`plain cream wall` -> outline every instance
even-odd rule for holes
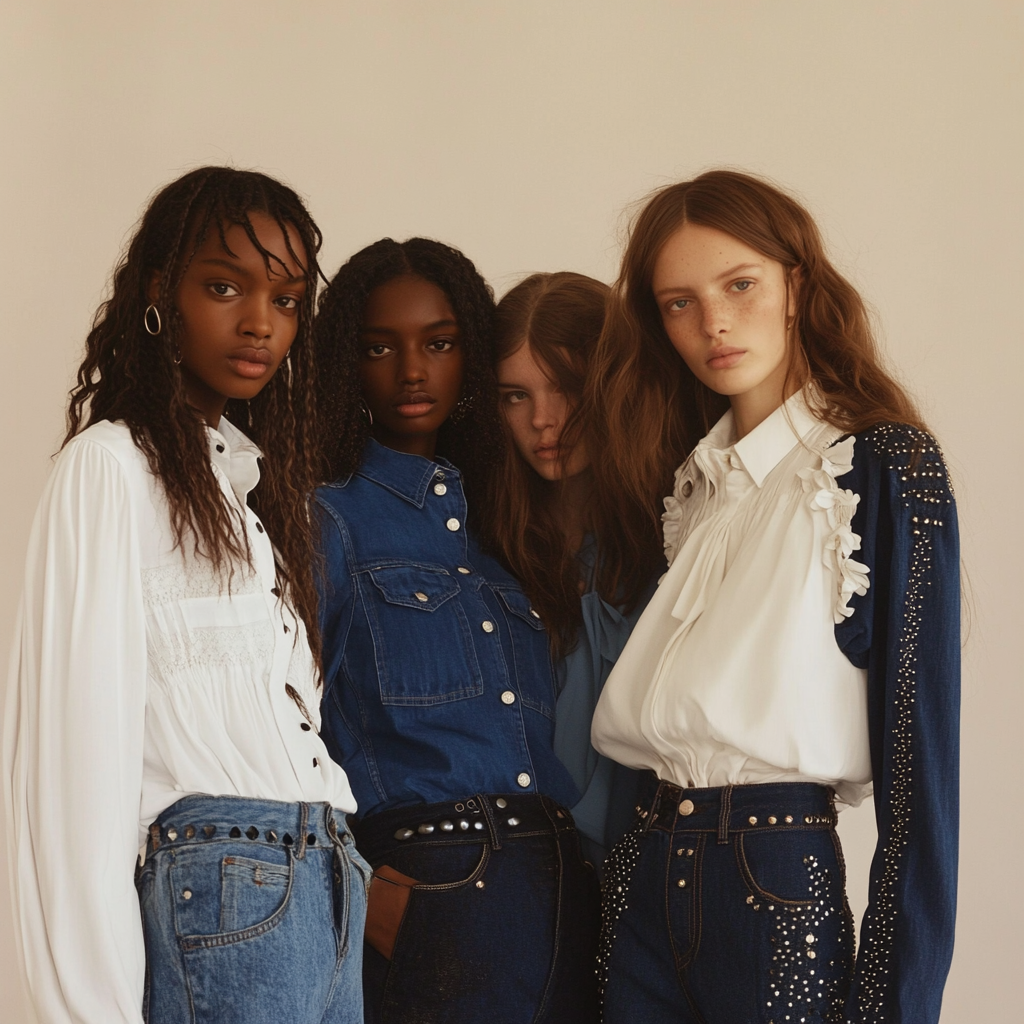
[[[380,236],[430,235],[458,244],[501,291],[527,271],[573,269],[610,279],[615,272],[625,205],[653,187],[723,163],[764,173],[794,189],[818,216],[840,264],[876,309],[890,357],[918,396],[954,467],[976,621],[965,653],[961,896],[957,948],[945,1001],[944,1024],[1019,1021],[1022,899],[1016,871],[1021,842],[1020,773],[1022,560],[1015,522],[1023,505],[1017,421],[1024,370],[1022,165],[1024,7],[1018,2],[845,3],[834,0],[630,0],[448,0],[378,0],[374,3],[180,0],[174,3],[39,1],[4,5],[0,74],[3,82],[2,279],[7,321],[2,345],[3,531],[0,537],[0,646],[10,639],[30,518],[62,430],[63,405],[88,325],[118,253],[152,190],[195,164],[228,162],[282,176],[306,195],[325,233],[324,265],[332,272],[349,253]],[[17,979],[7,888],[0,884],[0,1019],[7,1024],[31,1019]],[[869,808],[845,814],[841,829],[850,854],[852,895],[859,914],[873,835]]]

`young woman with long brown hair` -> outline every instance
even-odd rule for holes
[[[956,886],[959,675],[959,564],[955,506],[941,453],[906,393],[880,363],[862,300],[830,263],[810,214],[784,192],[752,176],[714,170],[653,194],[634,224],[587,398],[603,412],[595,481],[609,502],[641,517],[639,547],[665,493],[664,542],[670,566],[604,688],[594,721],[593,741],[600,752],[650,774],[637,825],[609,859],[602,958],[605,1021],[893,1021],[936,1022],[952,950]],[[836,825],[836,803],[857,804],[873,790],[878,836],[857,960]],[[706,434],[684,462],[688,440]]]
[[[360,958],[368,867],[356,853],[344,816],[356,808],[344,771],[330,760],[318,732],[318,638],[309,499],[314,477],[311,333],[320,233],[296,192],[262,173],[207,166],[185,174],[153,197],[114,276],[112,294],[97,313],[69,407],[69,429],[39,507],[29,544],[25,588],[11,666],[4,749],[9,838],[20,949],[38,1018],[46,1024],[149,1024],[303,1021],[361,1024]]]
[[[548,630],[559,690],[554,750],[569,769],[583,797],[572,809],[587,859],[599,870],[613,845],[631,823],[639,775],[597,754],[590,742],[591,719],[602,687],[652,589],[653,576],[640,594],[601,593],[597,586],[596,562],[604,535],[615,526],[601,518],[600,496],[594,489],[587,429],[575,413],[582,395],[588,367],[603,326],[609,287],[582,274],[565,272],[532,274],[509,291],[497,305],[495,333],[498,385],[503,421],[510,439],[503,458],[490,476],[489,504],[481,522],[484,540],[519,579]]]

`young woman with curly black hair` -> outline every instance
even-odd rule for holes
[[[468,259],[450,247],[425,239],[383,240],[361,251],[342,267],[322,298],[315,328],[323,438],[331,483],[317,491],[325,572],[322,617],[325,686],[322,707],[327,747],[350,775],[362,815],[353,825],[360,850],[375,868],[366,935],[364,986],[367,1020],[376,1024],[416,1021],[589,1022],[596,1020],[596,884],[567,809],[580,795],[553,751],[555,693],[544,626],[517,582],[477,545],[471,509],[501,451],[491,336],[494,304],[489,289]]]
[[[330,760],[318,733],[318,631],[308,496],[313,483],[311,327],[320,233],[294,191],[260,173],[208,166],[188,173],[154,196],[114,276],[112,295],[98,312],[70,404],[68,433],[41,502],[29,544],[25,590],[13,654],[4,751],[11,858],[21,950],[39,1020],[52,1024],[116,1024],[295,1020],[361,1024],[361,940],[369,869],[356,852],[343,815],[356,809],[344,771]]]

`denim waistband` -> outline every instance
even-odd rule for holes
[[[496,850],[505,842],[519,838],[576,829],[570,812],[546,796],[535,794],[478,794],[460,801],[416,805],[381,812],[352,822],[352,830],[359,848],[364,851],[398,843],[411,845],[490,841]]]
[[[307,847],[323,846],[331,848],[346,830],[344,814],[327,803],[291,803],[231,796],[189,795],[164,810],[150,826],[147,847],[147,857],[163,847],[230,840],[291,847],[300,859]]]
[[[732,832],[741,832],[834,827],[837,819],[832,788],[813,783],[773,783],[703,788],[683,788],[657,779],[651,774],[644,784],[644,794],[637,808],[644,829],[674,832],[713,832],[724,842]]]

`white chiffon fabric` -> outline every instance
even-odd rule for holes
[[[850,557],[861,543],[849,526],[859,497],[836,483],[852,466],[854,437],[835,444],[842,432],[814,418],[802,394],[797,394],[738,442],[731,411],[721,419],[676,474],[674,494],[666,500],[665,545],[670,567],[634,630],[605,687],[594,716],[592,737],[595,749],[627,766],[652,769],[660,778],[686,788],[801,780],[833,786],[843,803],[858,804],[871,789],[865,671],[852,666],[836,645],[833,625],[851,613],[849,598],[868,589],[867,567]]]
[[[11,657],[4,746],[9,847],[18,945],[37,1012],[43,1024],[140,1024],[145,950],[133,874],[147,827],[161,811],[188,793],[230,795],[286,801],[327,801],[348,813],[356,807],[344,770],[331,761],[319,735],[319,696],[304,627],[275,594],[274,552],[246,498],[259,479],[258,448],[223,418],[219,429],[208,431],[213,469],[248,538],[253,564],[222,577],[186,543],[176,550],[164,494],[123,423],[100,422],[84,431],[60,452],[39,506],[29,543],[24,593]],[[305,704],[305,714],[285,690],[291,685]]]

